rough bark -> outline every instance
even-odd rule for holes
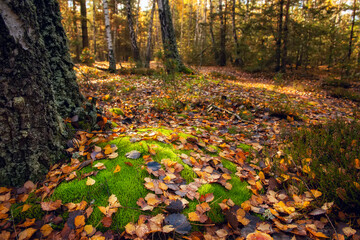
[[[285,11],[285,17],[283,35],[283,48],[281,66],[281,72],[285,72],[286,70],[286,66],[288,63],[287,53],[288,43],[288,32],[289,16],[289,12],[291,0],[287,0]]]
[[[220,66],[225,66],[226,64],[226,25],[225,21],[224,16],[225,15],[222,8],[223,7],[222,2],[222,0],[219,0],[219,8],[220,26],[220,48],[218,64]]]
[[[348,54],[347,56],[349,61],[351,59],[352,49],[352,44],[354,36],[354,27],[355,23],[356,9],[356,0],[354,0],[353,5],[353,10],[352,19],[350,35],[349,41]]]
[[[134,29],[133,16],[131,6],[131,0],[126,0],[126,5],[128,24],[129,29],[131,44],[131,46],[133,54],[134,61],[137,63],[141,63],[140,54],[140,52],[137,44],[137,40],[136,33]]]
[[[210,15],[209,28],[211,39],[212,44],[212,48],[214,55],[215,62],[217,62],[219,57],[218,49],[217,48],[214,34],[213,27],[214,18],[213,9],[212,0],[209,0],[210,10]]]
[[[235,45],[235,57],[234,64],[235,66],[239,66],[242,65],[242,61],[240,57],[240,45],[238,39],[236,28],[236,23],[235,10],[236,0],[233,0],[232,3],[232,23],[233,37]]]
[[[279,11],[278,26],[278,30],[276,43],[276,47],[275,58],[276,64],[275,71],[279,71],[281,67],[281,48],[282,42],[283,26],[283,10],[284,0],[279,0]]]
[[[76,62],[80,62],[80,54],[81,52],[79,39],[78,34],[77,17],[76,5],[76,1],[74,0],[73,1],[73,23],[74,27],[75,49],[75,53],[76,55],[75,60]]]
[[[153,18],[155,10],[155,6],[156,4],[155,0],[153,0],[152,5],[152,7],[150,15],[150,20],[148,30],[147,48],[146,53],[145,62],[144,66],[147,68],[150,68],[151,52],[151,44],[152,36],[153,22]]]
[[[179,54],[176,41],[174,29],[172,21],[171,13],[170,11],[169,0],[158,0],[158,6],[159,18],[161,27],[163,47],[164,49],[164,53],[166,60],[173,60],[174,62],[177,66],[176,67],[178,71],[183,71],[185,68]]]
[[[94,50],[93,48],[95,59],[96,59],[97,48],[96,35],[97,31],[96,28],[96,5],[95,0],[93,0],[93,44]]]
[[[82,38],[82,48],[88,48],[89,46],[88,28],[87,27],[87,13],[86,4],[86,0],[80,0],[80,4],[81,20]]]
[[[103,0],[104,16],[105,20],[106,36],[108,48],[109,69],[110,72],[115,72],[116,70],[116,65],[113,48],[112,43],[111,30],[110,21],[108,4],[107,0]]]
[[[45,0],[11,1],[0,0],[0,61],[2,65],[0,69],[0,124],[0,185],[9,185],[18,186],[29,179],[36,181],[47,171],[51,164],[59,160],[62,154],[64,137],[66,133],[62,118],[73,112],[81,112],[82,97],[79,92],[68,51],[66,36],[61,24],[61,17],[58,2],[54,0]]]

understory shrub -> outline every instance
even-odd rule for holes
[[[288,155],[292,157],[297,167],[301,168],[305,177],[304,179],[312,189],[317,189],[323,193],[323,201],[329,202],[334,201],[341,209],[349,211],[358,211],[360,208],[360,165],[359,161],[360,157],[360,121],[355,121],[348,123],[338,120],[338,121],[322,125],[318,125],[307,128],[300,128],[288,134],[289,147],[287,150]]]

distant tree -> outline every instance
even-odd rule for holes
[[[134,61],[139,64],[140,62],[141,64],[140,53],[139,48],[138,47],[136,33],[134,29],[133,17],[131,4],[131,0],[126,0],[126,7],[128,23],[129,30],[131,43],[131,47],[133,52]]]
[[[80,4],[81,20],[82,38],[82,48],[88,48],[89,46],[88,28],[87,27],[87,15],[86,0],[80,0]]]
[[[103,0],[104,15],[105,21],[106,36],[108,49],[109,70],[111,72],[115,72],[116,70],[116,65],[113,48],[111,33],[110,19],[109,15],[109,11],[108,4],[107,0]]]
[[[163,47],[164,51],[165,59],[166,57],[167,61],[172,60],[176,65],[176,70],[183,71],[185,68],[179,54],[176,41],[174,28],[173,26],[171,13],[170,9],[169,0],[158,0],[158,6],[159,18],[161,27]]]
[[[150,15],[150,19],[148,29],[147,47],[146,52],[144,67],[148,68],[150,67],[151,53],[151,44],[152,38],[153,24],[153,20],[155,9],[156,4],[155,0],[152,0],[152,7]]]
[[[19,186],[29,179],[36,181],[48,171],[49,167],[63,156],[64,138],[67,134],[62,118],[81,112],[83,99],[79,92],[73,67],[68,50],[67,39],[61,23],[61,18],[58,0],[43,0],[9,1],[0,0],[0,60],[1,64],[0,71],[0,128],[0,185],[8,185]]]

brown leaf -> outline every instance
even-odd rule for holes
[[[347,237],[349,237],[355,234],[356,232],[356,230],[351,228],[352,227],[344,227],[342,230]]]
[[[110,227],[112,223],[112,218],[110,217],[105,217],[101,220],[101,224],[102,223],[104,227]]]
[[[10,232],[8,232],[4,230],[4,232],[3,230],[0,234],[0,239],[5,240],[9,240],[10,238],[10,234],[11,236]]]
[[[62,205],[62,201],[61,200],[57,200],[54,202],[51,201],[47,202],[41,202],[41,206],[42,210],[47,211],[53,211],[57,209]]]
[[[23,223],[19,225],[16,226],[20,227],[28,227],[34,225],[35,221],[35,218],[31,219],[26,218],[26,221]]]
[[[29,228],[27,229],[23,230],[25,231],[20,232],[18,236],[18,240],[26,240],[31,238],[33,234],[38,230],[33,228]]]
[[[256,232],[251,233],[247,235],[246,240],[273,240],[273,238],[269,235],[268,234],[256,231]]]

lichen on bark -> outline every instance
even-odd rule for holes
[[[61,25],[61,18],[58,3],[54,0],[5,1],[1,0],[0,5],[0,61],[3,65],[0,69],[0,123],[0,185],[7,185],[18,186],[29,179],[35,181],[46,173],[51,164],[59,160],[59,157],[63,155],[64,130],[62,118],[68,116],[77,111],[81,112],[83,99],[79,92],[68,51],[66,36]],[[16,20],[16,25],[21,34],[21,38],[17,38],[12,34],[11,23],[14,23],[14,16]]]

